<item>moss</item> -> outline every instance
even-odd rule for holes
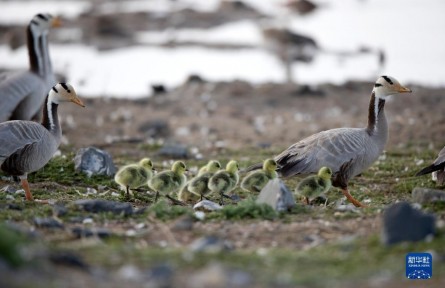
[[[208,218],[220,218],[233,220],[248,219],[259,219],[272,220],[277,218],[278,214],[273,208],[266,204],[258,204],[251,198],[240,202],[236,205],[226,205],[220,210],[212,213]]]

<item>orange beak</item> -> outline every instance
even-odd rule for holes
[[[74,98],[70,100],[72,102],[82,107],[85,107],[84,103],[78,98]]]
[[[398,90],[399,93],[411,93],[412,91],[411,89],[401,86],[400,86]]]
[[[54,17],[52,20],[51,27],[56,28],[61,27],[63,23],[62,22],[61,18],[59,17]]]

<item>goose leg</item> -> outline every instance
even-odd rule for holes
[[[308,197],[306,195],[304,198],[304,202],[306,205],[310,205],[310,202]]]
[[[129,198],[130,194],[129,190],[129,186],[126,186],[126,197]]]
[[[156,203],[158,199],[159,193],[160,192],[156,191],[154,202],[155,203]]]
[[[169,199],[174,205],[178,205],[185,206],[187,205],[183,202],[176,199],[175,199],[169,195],[164,196]]]
[[[223,202],[224,195],[225,194],[221,193],[220,202],[219,203],[222,207],[224,204],[224,200]]]
[[[343,188],[345,189],[341,189],[342,192],[348,200],[350,202],[355,206],[358,207],[367,207],[367,206],[363,204],[354,198],[349,192],[347,188]]]
[[[203,201],[204,196],[201,194],[200,201]]]
[[[21,184],[23,188],[25,191],[25,196],[27,201],[34,201],[34,199],[30,190],[28,182],[26,176],[23,179],[21,176],[20,181],[21,179]]]

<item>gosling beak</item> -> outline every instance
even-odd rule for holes
[[[400,86],[397,91],[400,93],[411,93],[412,91],[411,89],[401,86]]]
[[[85,107],[84,103],[78,98],[74,98],[70,100],[72,102],[82,107]]]
[[[60,17],[55,17],[52,19],[51,26],[53,28],[57,28],[62,26],[62,21]]]

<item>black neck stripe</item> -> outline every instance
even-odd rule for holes
[[[63,88],[69,93],[71,92],[67,85],[65,84],[67,83],[60,83]]]

